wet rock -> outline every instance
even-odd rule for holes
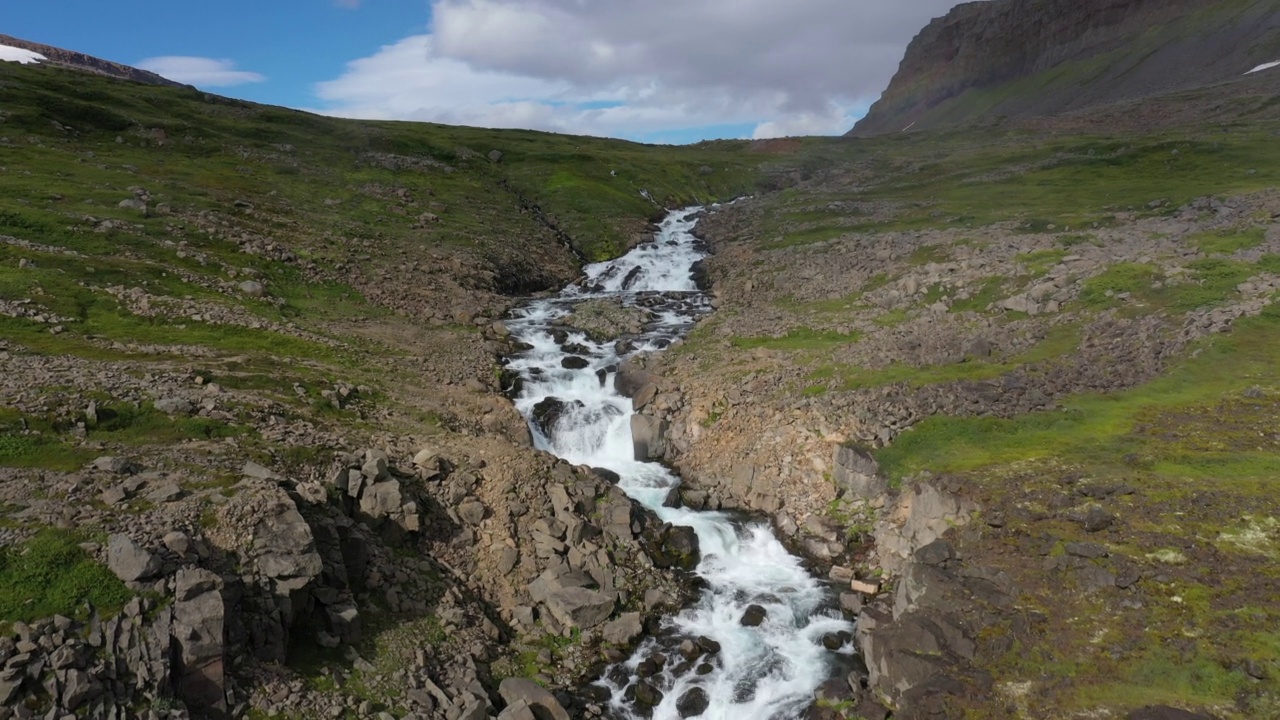
[[[561,366],[566,369],[575,370],[581,370],[590,367],[590,360],[576,355],[565,356],[561,361]]]
[[[635,687],[635,699],[637,703],[651,707],[659,706],[664,698],[664,694],[647,681],[639,681]]]
[[[677,710],[682,718],[692,718],[701,716],[707,709],[709,705],[709,699],[705,690],[699,687],[693,687],[680,696],[677,702]]]
[[[708,655],[713,655],[718,654],[721,650],[721,644],[717,641],[705,636],[700,636],[696,641],[699,647]]]
[[[754,604],[747,607],[740,620],[740,625],[748,627],[757,627],[762,625],[767,616],[767,611],[764,607]]]
[[[548,397],[535,405],[531,412],[532,422],[545,437],[553,437],[554,429],[563,416],[571,410],[584,408],[585,404],[580,401],[567,402],[555,397]]]
[[[634,455],[635,459],[640,461],[657,460],[664,456],[666,444],[665,437],[667,430],[667,421],[651,415],[636,414],[631,417],[631,425]]]

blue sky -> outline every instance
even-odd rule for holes
[[[712,138],[841,133],[849,128],[887,84],[908,40],[930,17],[943,13],[954,0],[912,0],[910,8],[883,0],[623,0],[255,0],[10,0],[0,21],[0,32],[154,70],[204,89],[239,98],[350,117],[422,120],[496,127],[522,127],[678,144]]]

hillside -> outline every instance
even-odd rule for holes
[[[662,526],[602,480],[532,450],[527,425],[504,397],[498,355],[511,349],[499,319],[523,296],[560,288],[578,275],[583,260],[614,256],[641,238],[666,208],[734,197],[752,189],[762,159],[739,142],[672,148],[588,138],[402,123],[345,121],[236,101],[187,88],[134,83],[51,64],[0,63],[0,389],[0,656],[11,670],[0,683],[0,705],[45,713],[55,707],[79,717],[159,717],[171,711],[207,716],[337,717],[349,702],[436,718],[474,711],[480,679],[547,672],[559,687],[576,683],[588,664],[555,665],[565,652],[586,652],[533,620],[528,588],[550,561],[532,552],[534,524],[554,516],[580,525],[600,521],[549,504],[553,486],[629,519],[591,546],[616,555],[607,576],[636,610],[649,589],[672,601],[682,593],[672,572],[655,570],[641,547]],[[54,649],[72,661],[38,683]]]
[[[961,4],[923,29],[912,42],[887,90],[849,134],[862,137],[902,131],[944,128],[998,120],[1046,116],[1224,82],[1250,82],[1244,76],[1251,68],[1280,59],[1280,12],[1270,0],[997,0]]]

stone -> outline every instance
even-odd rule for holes
[[[156,576],[163,566],[161,559],[144,549],[129,536],[117,533],[110,536],[108,543],[108,566],[119,579],[125,582],[135,582]]]
[[[879,592],[879,584],[856,580],[850,581],[850,589],[854,592],[867,596],[876,596]]]
[[[752,604],[746,608],[740,620],[741,625],[747,627],[757,627],[762,625],[767,616],[767,610],[763,607],[756,604]]]
[[[502,699],[510,706],[522,702],[535,711],[535,715],[540,718],[545,716],[549,720],[571,720],[570,715],[550,692],[531,680],[522,678],[506,678],[499,685],[498,692]],[[544,713],[537,713],[536,710],[542,710]]]
[[[705,690],[700,687],[693,687],[683,693],[677,701],[677,710],[681,718],[692,718],[701,716],[709,707],[709,699]]]
[[[882,476],[878,464],[868,451],[860,447],[844,444],[835,449],[833,478],[837,488],[844,493],[857,498],[869,500],[884,494],[888,489],[887,479]]]
[[[601,630],[601,637],[603,641],[616,646],[627,646],[643,634],[642,615],[638,612],[626,613],[604,625]]]
[[[588,359],[574,355],[565,356],[561,361],[561,366],[566,369],[575,370],[581,370],[590,367],[590,362]]]
[[[140,199],[136,198],[129,198],[118,202],[117,207],[122,209],[133,210],[146,214],[148,209],[147,203]]]
[[[156,400],[154,403],[155,408],[161,412],[171,415],[190,415],[194,413],[197,408],[196,404],[184,398],[171,397]]]
[[[470,500],[462,503],[458,506],[457,511],[459,518],[467,524],[474,527],[480,525],[486,515],[487,509],[485,505],[478,500]]]
[[[504,153],[500,150],[494,149],[487,154],[487,158],[493,163],[500,163],[504,157]]]
[[[664,694],[659,690],[647,681],[642,680],[635,685],[635,699],[637,703],[653,708],[658,706],[664,698]]]
[[[530,415],[533,424],[544,437],[552,438],[556,426],[562,417],[572,409],[582,409],[586,405],[580,401],[574,401],[570,403],[555,397],[548,397],[536,404],[532,409]]]
[[[633,410],[639,411],[650,404],[657,396],[659,391],[659,386],[655,383],[648,383],[637,392],[632,399]]]
[[[264,480],[278,481],[283,479],[273,471],[253,461],[246,461],[242,469],[242,475],[249,478]]]
[[[178,694],[189,706],[202,708],[210,716],[223,716],[227,710],[224,661],[225,605],[220,590],[221,578],[208,570],[188,567],[179,569],[175,577],[175,602],[173,608],[173,635],[178,645],[178,666],[175,670]]]
[[[608,593],[577,587],[566,587],[551,592],[545,601],[548,609],[555,619],[567,626],[589,629],[599,625],[609,618],[616,605],[616,597],[614,593]]]
[[[125,474],[130,472],[133,468],[133,464],[125,458],[113,456],[104,456],[98,458],[93,461],[92,466],[96,469],[114,474]]]
[[[314,536],[309,525],[294,506],[281,506],[274,513],[263,518],[255,525],[252,544],[258,569],[265,576],[279,581],[296,580],[308,581],[318,576],[323,568],[323,561],[316,549]],[[305,586],[305,581],[301,584],[290,582],[285,584],[291,586]]]
[[[171,482],[167,482],[156,487],[146,494],[146,499],[150,502],[157,505],[175,501],[183,497],[185,493],[177,483]]]
[[[936,566],[943,565],[957,556],[953,546],[945,540],[938,539],[920,548],[915,554],[915,560],[926,565]]]
[[[432,448],[425,448],[416,453],[412,461],[417,467],[429,470],[434,470],[438,469],[438,453]]]
[[[662,458],[665,452],[665,437],[667,430],[666,420],[650,415],[636,414],[631,417],[631,427],[633,442],[634,459],[640,461],[657,460]]]
[[[395,480],[389,480],[366,486],[360,496],[360,512],[371,518],[378,519],[386,518],[400,511],[404,501],[400,482]]]
[[[265,286],[260,282],[252,280],[247,280],[239,283],[238,288],[240,292],[251,297],[263,297],[266,293]]]
[[[1067,554],[1072,556],[1090,559],[1106,558],[1109,554],[1109,549],[1104,545],[1092,542],[1069,542],[1064,545],[1064,549]]]
[[[964,349],[965,356],[975,358],[986,358],[991,356],[994,350],[993,344],[988,340],[984,338],[975,338],[968,343]]]
[[[1080,522],[1086,532],[1093,533],[1102,531],[1112,526],[1115,520],[1115,516],[1101,507],[1096,505],[1089,507],[1081,518]]]

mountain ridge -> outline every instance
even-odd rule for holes
[[[909,45],[899,69],[884,93],[848,135],[864,137],[913,129],[937,129],[1004,117],[1040,117],[1240,79],[1251,68],[1280,57],[1280,10],[1264,0],[1222,0],[1208,4],[1179,0],[1030,0],[963,3],[927,25]]]
[[[47,63],[85,72],[152,85],[183,88],[184,84],[170,80],[156,73],[83,53],[23,39],[0,33],[0,45],[6,45],[32,51],[45,56]]]

